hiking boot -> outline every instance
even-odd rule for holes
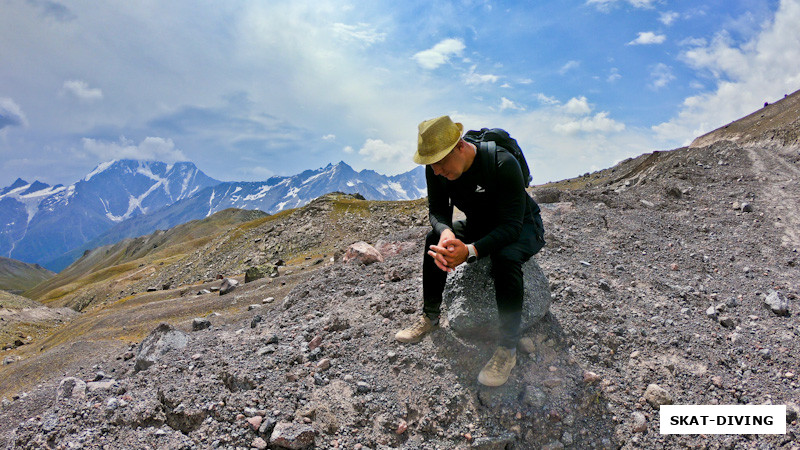
[[[483,385],[493,387],[501,386],[506,383],[511,371],[516,366],[516,354],[512,353],[511,349],[499,346],[493,356],[481,371],[478,377],[478,382]]]
[[[396,333],[395,338],[398,341],[404,343],[416,343],[422,340],[423,337],[438,326],[438,323],[434,324],[427,316],[422,315],[414,324]]]

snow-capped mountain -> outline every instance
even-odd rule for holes
[[[52,270],[61,270],[79,257],[86,250],[117,242],[123,239],[145,235],[160,229],[168,229],[191,220],[201,219],[228,208],[249,209],[258,209],[272,214],[282,210],[302,206],[322,195],[332,192],[358,193],[370,200],[401,200],[421,198],[427,194],[423,168],[419,167],[406,173],[394,176],[384,176],[370,170],[357,172],[343,162],[316,170],[308,170],[296,175],[287,177],[273,177],[263,182],[224,182],[201,190],[192,196],[179,201],[157,211],[135,217],[115,225],[100,235],[54,260],[46,261],[44,265]]]
[[[99,235],[117,223],[136,216],[157,210],[190,196],[205,188],[220,183],[206,175],[189,162],[170,164],[129,160],[118,160],[101,164],[81,180],[69,186],[50,186],[39,182],[29,183],[20,179],[8,187],[0,190],[0,256],[5,256],[26,262],[42,264]]]
[[[308,170],[290,177],[273,177],[264,182],[226,182],[206,189],[184,202],[191,202],[204,210],[205,216],[228,208],[251,209],[259,209],[271,214],[284,210],[301,206],[322,195],[336,191],[353,194],[357,193],[369,200],[405,200],[416,199],[427,195],[424,172],[421,167],[397,176],[385,176],[370,170],[364,170],[357,172],[343,161],[317,170]]]

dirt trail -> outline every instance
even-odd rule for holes
[[[800,248],[800,217],[797,213],[800,209],[800,168],[795,163],[788,161],[775,149],[770,147],[752,145],[746,147],[748,156],[752,162],[752,166],[755,176],[763,181],[770,180],[770,182],[760,182],[762,200],[776,213],[771,219],[776,227],[783,229],[782,245],[795,249]]]

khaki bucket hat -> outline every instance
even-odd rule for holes
[[[460,123],[454,123],[449,116],[442,116],[437,118],[424,121],[419,124],[418,144],[418,148],[413,158],[414,162],[418,164],[425,165],[434,164],[442,159],[454,148],[461,138],[464,126]]]

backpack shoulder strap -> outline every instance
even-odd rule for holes
[[[494,183],[496,178],[497,158],[497,147],[495,141],[484,141],[479,143],[480,149],[488,153],[489,161],[489,175],[492,183]]]

